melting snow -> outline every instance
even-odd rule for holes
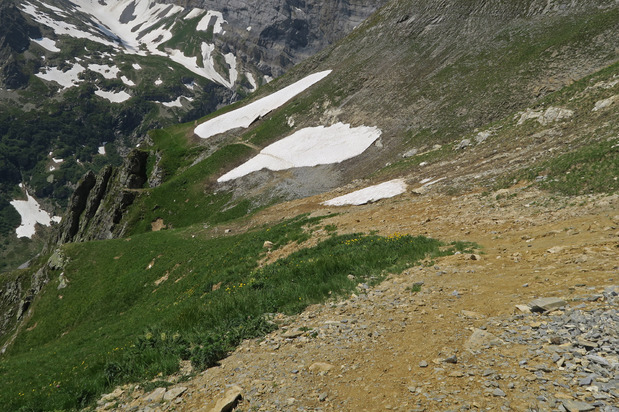
[[[401,179],[397,179],[372,186],[323,202],[322,204],[328,206],[360,205],[376,201],[381,199],[390,198],[401,194],[405,192],[407,187],[406,183]]]
[[[251,92],[257,90],[257,84],[255,79],[253,76],[253,74],[248,72],[246,75],[247,78],[252,87]]]
[[[142,68],[139,64],[135,63],[131,65],[133,66],[132,67],[136,70],[141,70]]]
[[[331,73],[331,69],[308,76],[301,80],[270,95],[242,107],[209,120],[201,124],[195,128],[194,133],[200,137],[205,139],[224,132],[238,128],[246,128],[259,118],[278,108],[297,95],[324,78]]]
[[[131,80],[125,76],[123,75],[121,78],[121,79],[125,85],[130,86],[135,86],[136,84]]]
[[[36,76],[44,80],[50,81],[54,81],[61,85],[65,89],[76,86],[80,81],[78,75],[82,72],[86,70],[84,67],[79,64],[75,64],[70,70],[66,71],[62,71],[55,67],[53,68],[46,68],[46,73],[37,73]]]
[[[170,102],[158,102],[167,107],[182,107],[181,98],[185,99],[190,102],[192,102],[194,99],[190,97],[180,96],[174,101]]]
[[[153,83],[156,83],[154,84],[158,86],[164,83],[163,82],[160,78],[159,78]]]
[[[213,34],[219,34],[223,32],[222,25],[224,23],[228,23],[224,20],[222,12],[213,11],[209,10],[205,16],[201,19],[197,26],[196,30],[201,31],[207,31],[210,22],[213,17],[215,17],[215,20],[213,28]]]
[[[353,128],[348,124],[338,123],[328,127],[322,126],[302,129],[287,137],[266,147],[256,156],[245,163],[220,177],[217,182],[223,182],[235,179],[265,168],[273,171],[282,170],[298,167],[311,167],[316,165],[338,163],[361,154],[375,141],[380,137],[381,132],[378,128],[364,126]]]
[[[229,53],[223,56],[226,62],[229,66],[229,84],[231,85],[235,84],[238,78],[237,65],[236,58],[233,53]]]
[[[60,222],[61,218],[57,216],[51,217],[49,213],[43,210],[35,199],[26,192],[27,200],[14,200],[9,203],[17,210],[21,217],[21,225],[16,230],[17,237],[26,237],[31,238],[35,233],[35,224],[38,223],[46,226],[50,226],[52,221],[55,222]],[[24,187],[21,184],[20,187]]]
[[[127,92],[123,91],[117,92],[119,93],[114,92],[104,91],[100,89],[99,89],[95,91],[95,94],[99,96],[108,100],[113,103],[121,103],[125,101],[130,99],[132,97]]]
[[[120,70],[118,67],[114,66],[95,64],[89,64],[88,67],[89,70],[102,74],[106,79],[116,79]]]
[[[185,20],[189,20],[198,17],[206,11],[203,9],[196,8],[194,9],[184,17]]]
[[[40,38],[38,39],[30,39],[34,42],[38,44],[49,51],[54,52],[58,52],[62,51],[60,49],[56,47],[56,41],[53,40],[48,38]]]
[[[98,147],[98,154],[103,155],[107,154],[106,153],[106,151],[105,146],[102,146]]]

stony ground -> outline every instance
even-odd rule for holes
[[[471,193],[451,197],[439,193],[437,187],[422,195],[408,194],[371,205],[327,209],[319,204],[326,196],[290,202],[268,209],[254,219],[254,223],[266,223],[305,212],[336,215],[323,221],[337,226],[340,233],[377,231],[384,236],[396,233],[422,234],[446,241],[467,240],[481,245],[474,255],[464,254],[445,257],[391,276],[373,289],[361,283],[353,295],[309,308],[299,316],[275,318],[281,328],[264,338],[245,342],[217,367],[196,373],[187,379],[180,374],[171,378],[172,386],[145,393],[138,385],[128,385],[101,399],[100,409],[147,411],[192,411],[231,410],[223,398],[242,396],[236,411],[479,411],[483,410],[544,411],[619,411],[619,195],[561,199],[530,188],[516,187],[489,194]],[[529,303],[537,298],[560,298],[556,308],[542,313],[528,313]],[[287,254],[299,246],[290,246],[284,250]]]

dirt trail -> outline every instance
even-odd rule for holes
[[[141,391],[124,388],[134,401],[123,404],[145,410],[209,411],[230,385],[241,386],[244,398],[238,410],[290,411],[303,410],[340,411],[415,410],[550,410],[554,396],[569,396],[578,400],[578,394],[558,394],[545,384],[565,372],[556,367],[546,371],[544,385],[519,363],[523,358],[535,363],[528,346],[508,343],[473,353],[463,347],[475,328],[481,327],[498,336],[514,326],[515,304],[525,304],[538,297],[561,297],[568,302],[619,282],[619,195],[552,200],[549,195],[530,188],[515,187],[488,195],[473,193],[452,197],[430,192],[420,196],[411,193],[366,206],[327,208],[319,204],[329,197],[325,195],[274,206],[257,215],[251,224],[265,224],[305,212],[336,215],[325,219],[322,223],[336,225],[339,233],[378,231],[382,236],[397,233],[430,236],[444,241],[467,240],[482,246],[475,259],[463,254],[437,259],[432,265],[414,267],[400,274],[395,274],[373,289],[365,290],[363,285],[351,298],[312,307],[297,317],[280,319],[283,328],[260,340],[246,342],[217,367],[210,369],[179,385],[188,389],[172,403],[152,404],[144,401]],[[416,282],[424,282],[420,292],[414,293],[407,289]],[[457,363],[446,363],[441,360],[456,355]],[[540,401],[540,394],[549,394],[551,400]],[[518,319],[526,324],[538,320]],[[286,331],[298,336],[286,337]]]

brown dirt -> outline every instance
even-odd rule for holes
[[[283,328],[262,339],[245,342],[218,367],[212,368],[181,384],[189,389],[180,399],[163,407],[169,410],[208,411],[229,385],[237,384],[243,388],[245,399],[238,410],[317,410],[329,411],[426,410],[490,409],[521,410],[537,406],[538,384],[531,377],[531,371],[517,365],[529,348],[522,345],[506,344],[475,355],[463,348],[474,327],[483,327],[499,336],[513,317],[516,304],[525,304],[539,296],[556,296],[568,300],[619,282],[619,195],[555,199],[533,188],[517,186],[489,195],[474,192],[454,197],[432,192],[420,196],[410,193],[371,205],[329,208],[319,205],[328,195],[294,201],[272,207],[255,216],[251,225],[264,225],[303,213],[334,215],[323,220],[323,224],[336,225],[339,233],[378,231],[382,236],[397,233],[430,236],[447,242],[461,240],[476,242],[480,247],[480,261],[463,254],[440,258],[428,266],[419,266],[395,275],[365,294],[312,307],[296,318],[280,318]],[[489,396],[481,371],[493,367],[515,384],[509,390],[500,382],[506,397]],[[334,367],[331,371],[318,373],[308,369],[314,362],[326,362]],[[287,325],[289,330],[305,326],[300,337],[293,338],[282,337]],[[425,282],[420,293],[413,293],[406,289],[419,281]],[[458,364],[445,364],[439,360],[457,353]],[[272,253],[278,258],[297,248],[291,246]],[[139,396],[133,405],[145,405]],[[418,367],[421,361],[429,362],[429,367]]]

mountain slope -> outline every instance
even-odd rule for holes
[[[588,196],[569,198],[565,194],[611,193],[617,191],[617,91],[619,75],[617,48],[618,7],[612,2],[571,3],[479,1],[465,3],[393,0],[342,41],[259,89],[254,96],[197,121],[150,132],[150,141],[133,155],[147,159],[139,175],[146,181],[154,175],[164,180],[156,187],[119,188],[137,196],[113,230],[121,239],[60,245],[31,268],[7,275],[3,342],[6,352],[0,363],[4,384],[0,399],[13,406],[80,408],[117,384],[176,372],[182,359],[200,370],[212,366],[244,338],[263,335],[273,328],[262,313],[295,313],[332,295],[352,293],[359,282],[378,282],[385,276],[418,266],[431,269],[442,255],[472,253],[476,245],[463,242],[481,218],[484,225],[472,239],[487,248],[500,231],[517,228],[521,248],[502,247],[513,255],[496,258],[491,270],[500,270],[503,258],[517,262],[527,250],[526,228],[544,224],[540,237],[559,236],[562,241],[570,235],[562,231],[577,209],[560,210],[573,202],[586,204]],[[347,209],[321,203],[372,183],[395,178],[409,193],[381,204]],[[93,208],[87,207],[79,217],[81,240],[95,239],[86,232],[100,211],[109,211],[104,201],[88,222]],[[530,273],[510,265],[510,292]],[[323,151],[325,146],[341,142],[352,154],[342,161],[340,150]],[[461,271],[466,287],[485,280]],[[507,215],[501,208],[518,195],[518,207]],[[225,133],[208,135],[212,124],[225,125]],[[453,202],[457,209],[433,213],[433,200],[447,210]],[[610,210],[611,197],[598,203],[604,215]],[[442,243],[416,236],[421,233],[438,237]],[[272,167],[243,174],[257,164]],[[573,243],[582,246],[590,238],[578,236]],[[81,199],[100,198],[94,189]],[[497,289],[487,289],[483,295],[497,297]],[[536,257],[547,252],[535,242]],[[223,176],[243,165],[242,173]],[[492,288],[502,285],[499,273],[496,278]],[[552,196],[530,185],[553,191]]]
[[[122,157],[144,139],[149,129],[198,118],[247,95],[311,54],[342,37],[380,5],[381,0],[359,3],[354,2],[298,3],[277,0],[246,5],[223,2],[162,2],[151,0],[129,0],[102,2],[87,0],[64,1],[60,0],[18,2],[7,0],[0,7],[0,136],[1,182],[0,191],[0,235],[14,246],[18,241],[11,233],[19,223],[9,202],[33,195],[50,212],[64,208],[80,177],[89,170],[97,172],[107,165],[120,165]],[[13,267],[31,257],[32,252],[10,258]],[[14,255],[9,246],[0,250],[0,256]],[[39,247],[41,242],[35,239],[32,249]],[[338,26],[326,35],[322,30]],[[21,182],[28,193],[17,189]]]

